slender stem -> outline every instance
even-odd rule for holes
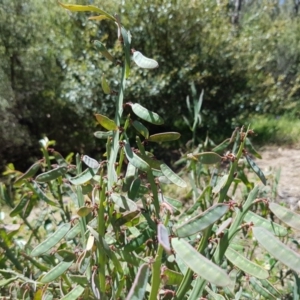
[[[112,144],[108,161],[108,190],[112,189],[113,185],[117,180],[117,174],[115,170],[115,165],[119,148],[119,140],[120,134],[119,130],[117,130],[113,132]],[[116,102],[116,108],[115,117],[114,121],[119,128],[121,121],[121,117],[123,110],[123,102],[125,86],[126,81],[125,74],[125,62],[122,71],[121,80],[119,92],[117,101]]]
[[[150,297],[149,295],[149,300],[156,300],[158,294],[161,281],[160,274],[161,270],[162,258],[163,251],[164,249],[161,244],[160,245],[159,243],[157,252],[154,263],[153,262],[152,269],[151,288]],[[164,222],[164,225],[167,226],[170,218],[170,213],[168,210],[166,218]]]
[[[98,211],[98,225],[99,241],[98,254],[99,278],[99,285],[101,293],[101,294],[105,294],[105,286],[106,282],[105,273],[105,264],[106,260],[104,248],[102,241],[103,236],[104,238],[105,232],[105,208],[104,203],[106,200],[106,184],[103,179],[103,175],[100,178],[100,186],[99,197],[100,201]]]

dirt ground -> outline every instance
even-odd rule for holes
[[[270,169],[275,170],[281,168],[281,173],[279,181],[278,190],[278,202],[287,202],[291,209],[300,211],[300,147],[289,148],[289,147],[268,146],[263,148],[258,151],[262,155],[262,159],[258,159],[256,162],[261,169],[264,173],[269,171]]]

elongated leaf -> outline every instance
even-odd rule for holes
[[[215,194],[219,193],[222,188],[223,188],[226,183],[228,179],[228,174],[223,175],[220,179],[219,179],[217,183],[213,188],[212,192]]]
[[[197,233],[204,230],[205,229],[209,226],[213,224],[218,220],[229,210],[229,206],[227,204],[221,203],[211,207],[204,212],[198,215],[177,227],[175,231],[178,237],[186,237]]]
[[[110,94],[111,92],[110,86],[109,85],[104,75],[102,77],[101,84],[103,91],[105,94]]]
[[[221,162],[222,158],[221,156],[216,153],[212,152],[204,152],[200,153],[192,154],[192,156],[197,158],[200,163],[205,164],[216,164]]]
[[[252,169],[257,175],[260,179],[265,186],[266,184],[266,179],[263,173],[256,163],[247,155],[245,155],[247,161]]]
[[[276,223],[266,219],[250,211],[248,211],[244,218],[244,221],[249,223],[251,222],[253,223],[255,227],[263,227],[273,233],[274,235],[282,237],[282,236],[286,236],[288,233],[287,229],[284,227]]]
[[[69,10],[73,12],[78,12],[89,11],[98,13],[104,15],[109,19],[113,21],[115,21],[115,18],[111,15],[104,11],[103,10],[91,5],[78,5],[68,4],[64,4],[60,2],[58,3],[64,8]]]
[[[82,285],[77,285],[76,287],[63,297],[62,296],[61,300],[73,300],[77,299],[81,296],[84,291],[84,287],[80,286]]]
[[[136,120],[132,122],[133,127],[142,135],[143,135],[147,140],[149,136],[149,132],[148,130],[143,124]]]
[[[272,212],[282,221],[289,226],[297,230],[300,230],[300,215],[292,211],[287,208],[280,205],[276,203],[272,202],[273,203],[269,203],[269,207]]]
[[[130,56],[130,52],[131,36],[130,32],[124,29],[126,28],[122,27],[120,29],[124,45],[125,59],[125,76],[126,80],[129,76],[130,74],[130,61],[131,63]],[[117,26],[121,26],[119,23],[121,22],[118,22],[119,25]]]
[[[115,59],[114,58],[109,52],[106,48],[104,44],[97,40],[96,41],[95,39],[94,44],[96,47],[101,53],[105,58],[114,63],[115,63]],[[106,86],[103,88],[103,79],[102,77],[102,81],[101,83],[104,93],[106,93],[107,92],[103,89],[105,89],[107,90],[107,86],[109,88],[108,84],[106,82]]]
[[[102,131],[96,131],[95,133],[94,131],[94,136],[99,139],[107,139],[109,137],[113,136],[113,131],[106,131],[108,132]]]
[[[73,261],[67,262],[62,261],[47,273],[44,275],[40,281],[42,283],[48,283],[53,281],[64,273],[73,263]]]
[[[43,162],[39,161],[37,162],[30,167],[26,172],[16,179],[15,184],[17,184],[23,181],[24,179],[31,178],[36,174],[40,167],[41,167],[42,163]]]
[[[141,52],[137,51],[134,51],[133,56],[132,58],[135,63],[141,68],[149,69],[153,69],[158,67],[158,65],[157,61],[154,60],[144,56]]]
[[[222,155],[227,148],[228,148],[231,143],[231,139],[229,138],[223,141],[223,142],[212,149],[212,151]]]
[[[193,271],[201,277],[209,282],[218,286],[228,286],[231,282],[229,277],[226,272],[199,253],[188,243],[184,239],[172,238],[172,245],[178,257]]]
[[[171,248],[169,240],[169,236],[167,228],[161,223],[159,224],[158,225],[157,233],[158,235],[158,241],[163,247],[167,253],[171,253]]]
[[[160,133],[149,136],[148,141],[153,142],[158,142],[156,143],[172,141],[179,139],[181,135],[177,132],[163,132],[165,133]]]
[[[53,247],[57,245],[59,241],[63,238],[70,229],[71,228],[71,224],[70,223],[66,223],[61,226],[51,235],[45,240],[32,250],[31,255],[32,256],[38,256],[46,252],[52,248]]]
[[[129,162],[135,167],[140,170],[147,172],[150,168],[150,166],[142,159],[133,152],[128,142],[124,141],[124,148],[125,154]]]
[[[118,128],[115,122],[107,117],[103,115],[99,114],[95,114],[95,116],[99,124],[103,127],[108,130],[117,130]]]
[[[19,202],[10,213],[11,218],[12,217],[16,216],[23,211],[23,210],[26,206],[30,200],[30,198],[26,195],[24,196],[23,196]]]
[[[61,166],[46,172],[38,175],[35,179],[38,182],[48,182],[52,180],[54,180],[64,175],[67,171],[67,167],[63,166]]]
[[[154,112],[150,111],[144,107],[137,103],[132,104],[131,102],[130,104],[134,113],[135,114],[142,119],[148,122],[156,125],[160,125],[164,123],[163,119],[157,114]]]
[[[180,187],[185,188],[187,186],[186,182],[182,179],[175,173],[165,164],[161,164],[160,167],[163,174],[172,182]]]
[[[39,197],[39,199],[44,201],[48,204],[52,206],[57,207],[58,205],[53,198],[51,198],[43,192],[39,185],[34,181],[33,181],[29,183],[28,181],[27,186],[28,187]]]
[[[241,270],[248,274],[260,279],[265,279],[269,277],[267,270],[258,265],[251,261],[246,258],[238,252],[229,247],[228,247],[225,253],[225,255],[230,262]]]
[[[273,256],[278,260],[296,272],[300,274],[300,255],[295,252],[288,247],[280,241],[273,235],[267,230],[261,227],[253,227],[253,233],[258,242]]]
[[[275,296],[270,293],[267,289],[265,289],[257,279],[253,277],[251,277],[250,280],[250,282],[253,287],[259,295],[264,297],[264,299],[277,300]]]
[[[250,138],[246,138],[245,145],[247,149],[251,154],[260,159],[262,158],[261,156],[254,147],[249,139]]]
[[[93,178],[97,173],[99,169],[100,168],[95,169],[89,168],[85,170],[80,174],[74,177],[69,179],[70,183],[72,183],[74,185],[81,185],[87,182]]]
[[[137,210],[137,206],[135,202],[126,197],[116,193],[112,193],[111,195],[111,199],[120,207],[126,210],[131,211],[135,211]]]
[[[132,286],[127,297],[126,296],[126,300],[143,300],[145,295],[148,279],[150,270],[148,264],[143,264],[139,269],[137,273],[136,277]]]

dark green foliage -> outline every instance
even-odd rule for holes
[[[254,114],[269,113],[279,115],[287,111],[298,111],[299,83],[299,46],[296,42],[300,32],[298,18],[293,13],[291,4],[287,1],[281,6],[270,1],[250,2],[243,3],[238,25],[233,25],[230,19],[234,6],[224,1],[149,1],[125,1],[123,5],[110,1],[91,1],[95,5],[99,4],[106,9],[120,14],[125,28],[129,23],[133,40],[132,48],[159,61],[159,66],[150,77],[147,70],[139,69],[134,65],[130,77],[125,101],[137,102],[165,116],[165,132],[175,128],[182,133],[181,143],[185,143],[191,138],[184,120],[176,116],[188,115],[185,99],[190,93],[190,83],[194,82],[196,89],[206,91],[202,108],[202,124],[196,129],[197,142],[203,141],[208,130],[214,140],[226,135],[235,127]],[[44,1],[31,0],[25,2],[3,0],[0,6],[0,80],[0,97],[1,129],[0,136],[1,148],[0,155],[2,167],[7,161],[14,161],[18,168],[25,170],[30,156],[32,162],[38,154],[35,145],[44,134],[55,140],[64,154],[74,151],[96,153],[104,149],[87,134],[94,126],[89,117],[93,111],[113,117],[113,96],[102,92],[101,79],[104,73],[112,90],[118,90],[117,76],[118,68],[112,68],[112,63],[104,58],[94,46],[93,41],[100,40],[111,52],[116,59],[123,59],[120,44],[116,39],[117,32],[113,24],[106,20],[91,22],[85,18],[92,13],[72,14],[58,9],[56,0]],[[150,126],[150,134],[157,133],[157,126]]]

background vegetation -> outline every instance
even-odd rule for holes
[[[125,26],[130,29],[134,41],[133,47],[158,61],[161,66],[150,76],[141,69],[131,74],[126,101],[136,101],[165,116],[165,129],[174,128],[182,133],[181,146],[190,138],[187,125],[179,115],[188,115],[185,98],[191,94],[190,83],[194,82],[198,92],[204,89],[204,100],[202,108],[202,124],[196,134],[198,141],[206,139],[207,130],[214,141],[219,141],[235,127],[253,119],[253,115],[262,115],[276,123],[276,118],[288,113],[287,120],[298,118],[300,77],[299,72],[299,17],[293,1],[232,1],[228,0],[176,1],[172,0],[158,1],[77,1],[77,3],[99,5],[110,11],[119,13]],[[115,78],[115,71],[110,62],[105,61],[90,41],[98,39],[114,49],[115,55],[121,55],[120,45],[115,42],[116,33],[113,25],[105,20],[98,23],[87,21],[86,14],[71,14],[60,9],[55,0],[29,0],[25,2],[2,0],[0,7],[0,110],[1,114],[0,139],[0,159],[1,169],[7,162],[14,162],[17,168],[23,170],[38,156],[36,149],[37,141],[45,135],[57,142],[60,151],[64,154],[75,151],[96,156],[102,150],[91,135],[86,134],[97,125],[91,121],[90,115],[96,112],[109,115],[113,113],[111,96],[103,93],[100,82],[103,73],[107,74],[107,78]],[[117,82],[109,82],[116,88]],[[241,2],[241,7],[236,7],[237,2]]]

